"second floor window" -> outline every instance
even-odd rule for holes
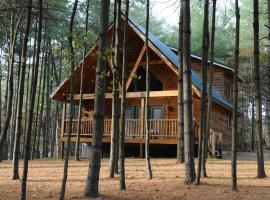
[[[224,96],[227,100],[231,101],[232,99],[232,93],[233,89],[232,88],[232,84],[228,82],[225,81],[224,84]]]

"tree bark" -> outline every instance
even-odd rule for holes
[[[215,31],[216,11],[216,0],[213,0],[212,13],[212,25],[211,32],[210,51],[210,57],[209,76],[208,94],[207,107],[206,125],[205,140],[203,143],[202,165],[202,171],[201,176],[203,177],[207,177],[206,164],[206,162],[208,154],[208,140],[210,133],[211,122],[212,112],[212,98],[213,78],[213,73],[214,67],[213,63],[214,63],[215,35]]]
[[[121,7],[121,0],[115,0],[115,14],[114,29],[114,33],[113,44],[114,48],[113,67],[113,89],[112,110],[112,116],[111,137],[111,143],[110,164],[110,168],[109,177],[112,178],[114,177],[114,172],[118,174],[118,170],[119,138],[119,72],[119,68],[120,64],[119,60],[120,56],[120,41],[119,43],[120,37],[120,29]]]
[[[46,85],[46,94],[45,92],[46,100],[46,107],[45,123],[44,135],[43,142],[43,158],[48,158],[49,150],[49,142],[51,130],[51,101],[50,97],[52,81],[51,80],[51,76],[52,72],[51,67],[51,60],[50,60],[52,53],[51,40],[49,37],[48,46],[48,58],[47,56],[48,62],[47,68]]]
[[[178,46],[179,44],[178,53],[179,64],[178,77],[178,132],[177,151],[177,163],[184,163],[184,119],[183,90],[183,15],[182,2],[180,5],[179,30],[179,39]]]
[[[269,145],[270,147],[270,88],[268,87],[267,105],[266,109],[267,117],[267,133]],[[268,19],[268,27],[270,27],[270,0],[268,0],[267,3]],[[268,71],[267,69],[268,77],[268,85],[270,85],[270,66],[269,68],[270,64],[270,56],[268,53]],[[268,46],[270,43],[270,29],[267,31],[269,31],[268,36],[269,41],[267,42],[269,42]]]
[[[253,80],[255,88],[255,102],[256,110],[255,123],[255,127],[257,138],[257,160],[258,172],[257,176],[258,178],[262,178],[266,177],[264,166],[263,144],[262,131],[262,105],[261,88],[260,73],[259,52],[259,5],[258,0],[253,0],[254,12],[254,21],[253,25],[254,29],[254,75]]]
[[[106,51],[108,47],[108,37],[107,30],[109,23],[109,18],[110,0],[101,0],[100,5],[100,21],[99,44],[99,50],[97,66],[96,71],[95,96],[94,105],[94,117],[93,140],[91,148],[90,157],[89,167],[84,195],[88,197],[98,197],[99,195],[98,189],[99,183],[99,177],[102,152],[102,137],[104,126],[104,106],[105,100],[104,96],[105,90],[105,80],[104,75],[106,72]]]
[[[80,94],[79,107],[79,111],[77,127],[77,137],[75,153],[75,160],[78,161],[80,160],[79,156],[80,150],[80,143],[81,125],[82,112],[83,100],[83,83],[84,85],[83,77],[84,73],[85,57],[87,49],[87,41],[88,27],[89,9],[89,0],[87,0],[86,16],[85,27],[84,43],[83,58],[83,63],[81,66],[80,83]]]
[[[20,25],[22,14],[24,12],[21,11],[15,24],[14,19],[13,13],[14,14],[12,11],[11,23],[10,36],[10,44],[8,48],[9,54],[9,59],[8,64],[9,62],[8,73],[7,92],[7,102],[5,107],[6,109],[5,120],[3,128],[3,131],[0,138],[0,163],[2,160],[2,150],[7,137],[10,121],[12,114],[12,110],[13,90],[13,84],[14,86],[13,79],[14,55],[15,47],[15,46],[17,38],[19,23]]]
[[[73,31],[74,21],[76,13],[78,2],[78,0],[75,0],[72,13],[70,22],[69,27],[69,34],[68,39],[69,43],[70,59],[71,64],[70,73],[70,105],[69,118],[69,122],[67,144],[65,151],[64,164],[64,170],[61,188],[60,195],[60,200],[64,200],[65,198],[66,183],[68,174],[68,173],[69,153],[71,144],[70,144],[72,128],[72,124],[74,111],[74,78],[75,58],[75,54],[73,44]]]
[[[123,52],[122,76],[122,94],[121,105],[120,120],[121,128],[120,126],[119,145],[119,172],[120,190],[126,190],[125,175],[125,155],[124,151],[125,145],[125,129],[126,125],[125,120],[126,120],[125,116],[126,104],[126,69],[128,61],[128,29],[129,9],[129,0],[126,0],[125,23],[124,31]]]
[[[236,24],[235,47],[234,64],[234,75],[233,86],[234,84],[233,91],[233,117],[232,138],[232,153],[231,157],[232,161],[231,163],[232,191],[237,191],[237,145],[238,125],[238,76],[239,56],[239,49],[240,29],[240,12],[238,4],[238,0],[235,0],[235,4]]]
[[[30,157],[31,141],[31,136],[33,124],[35,102],[37,83],[38,76],[39,60],[41,46],[41,42],[42,36],[41,37],[42,31],[42,0],[39,0],[38,5],[39,3],[39,21],[38,36],[37,40],[38,46],[37,44],[36,61],[35,66],[32,66],[32,69],[31,76],[32,74],[31,83],[30,102],[28,114],[28,120],[29,120],[26,133],[26,138],[25,151],[24,162],[23,175],[21,193],[21,199],[24,200],[26,199],[26,191],[28,171],[28,165]],[[30,20],[31,18],[31,10],[32,2],[31,0],[28,2],[29,4],[28,12],[30,12]]]
[[[150,120],[149,122],[150,115],[149,117],[150,111],[150,96],[149,98],[150,90],[150,72],[149,59],[150,59],[148,43],[149,39],[149,0],[147,0],[146,3],[147,3],[146,8],[146,27],[145,42],[146,52],[145,50],[146,56],[146,90],[145,109],[145,156],[147,171],[147,177],[149,180],[152,179],[152,172],[150,160],[150,151],[149,147],[150,131]]]
[[[209,40],[209,33],[208,26],[209,16],[208,18],[209,12],[209,2],[210,1],[206,0],[204,2],[204,15],[203,26],[202,47],[202,61],[201,65],[202,71],[202,89],[201,93],[200,112],[200,128],[199,143],[198,158],[197,177],[196,184],[198,185],[200,184],[201,172],[202,165],[203,151],[203,143],[205,142],[206,132],[206,111],[207,103],[206,105],[207,93],[207,76],[208,60]]]
[[[45,92],[47,68],[45,63],[48,61],[46,61],[47,57],[47,50],[48,48],[46,44],[45,53],[45,57],[43,67],[43,77],[40,78],[44,79],[42,81],[42,87],[41,92],[42,90],[41,97],[41,101],[39,117],[38,121],[37,136],[37,144],[35,150],[35,158],[40,158],[41,154],[40,153],[40,144],[41,132],[43,131],[44,127],[44,119],[43,121],[44,113],[44,108],[45,96]],[[45,26],[46,28],[46,24],[45,22]],[[48,41],[47,42],[48,44]]]
[[[44,50],[42,54],[41,70],[39,78],[39,80],[38,87],[39,85],[38,94],[36,110],[36,113],[34,125],[34,134],[33,138],[32,153],[31,158],[32,160],[36,158],[36,147],[37,135],[38,127],[39,115],[40,103],[41,93],[42,79],[44,70],[44,59],[45,51],[47,50]],[[44,38],[44,47],[46,42],[45,37]],[[46,31],[45,29],[45,34],[43,35],[46,35]],[[39,43],[38,45],[40,45]]]
[[[31,22],[32,1],[32,0],[27,1],[27,18],[25,34],[22,50],[22,58],[20,68],[19,86],[18,91],[18,101],[16,117],[15,139],[14,143],[13,160],[13,180],[15,180],[19,179],[19,163],[20,145],[22,129],[22,109],[23,103],[24,89],[25,71],[26,67],[27,51],[27,47],[28,39],[30,31],[31,23]],[[22,196],[21,199],[25,199],[22,192]]]
[[[190,36],[191,32],[190,27],[190,0],[182,0],[183,8],[183,90],[184,112],[184,138],[185,160],[185,181],[188,185],[195,181],[196,177],[194,159],[194,137],[193,124],[192,101],[192,86],[191,77],[192,73],[191,68],[191,55]]]

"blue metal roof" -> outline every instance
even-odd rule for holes
[[[179,64],[178,60],[178,56],[170,49],[170,47],[161,41],[155,36],[150,32],[149,33],[149,40],[173,65],[178,68]],[[233,105],[227,101],[227,100],[214,90],[212,90],[213,100],[219,103],[228,108],[233,109]],[[192,74],[191,76],[193,85],[201,91],[202,89],[202,81],[200,76],[193,70],[192,69]],[[144,27],[143,27],[139,24],[133,20],[129,18],[129,21],[143,34],[145,34],[146,31]]]

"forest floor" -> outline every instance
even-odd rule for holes
[[[154,178],[151,180],[146,180],[145,161],[142,159],[128,158],[126,161],[126,177],[127,191],[119,192],[119,185],[118,178],[108,179],[108,159],[102,160],[100,183],[100,189],[101,197],[97,199],[119,200],[148,199],[146,200],[163,199],[192,200],[202,199],[205,200],[222,200],[226,199],[239,200],[270,199],[270,178],[260,179],[255,178],[257,169],[255,153],[239,153],[238,176],[239,192],[232,192],[230,184],[230,160],[220,160],[210,159],[207,163],[208,178],[202,178],[201,185],[184,185],[184,165],[175,164],[175,159],[156,158],[151,160]],[[27,189],[27,199],[58,199],[61,183],[63,171],[63,160],[58,160],[43,159],[39,160],[30,161],[29,175]],[[85,183],[88,167],[88,160],[76,161],[70,160],[68,180],[66,191],[66,199],[88,199],[83,197]],[[19,200],[21,181],[11,181],[12,169],[12,161],[4,161],[0,166],[0,200]],[[267,175],[270,176],[270,153],[265,154],[265,166]]]

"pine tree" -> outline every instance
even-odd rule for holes
[[[71,66],[70,69],[70,104],[69,119],[68,136],[67,141],[67,145],[65,150],[64,165],[64,170],[61,188],[59,200],[64,200],[65,196],[66,184],[68,173],[68,169],[69,157],[71,142],[70,143],[71,138],[72,126],[73,117],[74,113],[74,78],[75,58],[75,54],[73,44],[73,33],[74,21],[77,9],[78,1],[79,0],[75,0],[72,11],[71,18],[69,26],[69,34],[68,39],[69,43],[70,59]]]
[[[259,4],[258,0],[253,0],[254,12],[254,21],[253,25],[254,29],[254,77],[253,77],[255,96],[255,102],[256,112],[255,123],[255,127],[257,138],[257,160],[258,172],[257,176],[258,178],[262,178],[266,177],[264,166],[263,144],[262,131],[262,105],[261,86],[260,73],[259,44]]]
[[[85,59],[87,48],[87,41],[88,27],[89,9],[89,0],[87,0],[86,14],[85,29],[84,42],[83,59],[82,64],[80,70],[81,70],[80,79],[80,94],[79,107],[79,111],[77,127],[77,137],[75,155],[75,160],[79,160],[80,141],[81,127],[82,110],[83,102],[83,86],[84,82],[83,80],[85,63]]]
[[[182,0],[183,8],[183,85],[184,117],[184,138],[185,160],[185,183],[189,184],[195,181],[196,177],[194,159],[194,135],[193,126],[192,105],[192,93],[191,70],[191,59],[190,61],[191,53],[190,36],[191,32],[190,27],[190,0]]]
[[[125,129],[126,125],[125,121],[126,101],[126,69],[128,61],[128,29],[129,9],[129,0],[126,0],[125,23],[124,32],[123,53],[122,75],[122,95],[121,104],[120,121],[120,125],[119,146],[119,174],[120,186],[120,190],[124,190],[126,189],[125,178],[125,155],[124,151],[125,143]]]
[[[107,30],[109,23],[109,18],[110,0],[101,0],[100,5],[100,21],[99,44],[99,50],[97,66],[96,71],[95,94],[94,107],[94,119],[93,138],[90,157],[89,166],[84,195],[88,197],[98,197],[99,195],[98,189],[99,183],[99,178],[101,159],[102,141],[102,137],[104,126],[104,110],[105,96],[104,98],[105,90],[105,80],[104,76],[106,72],[106,65],[107,61],[106,56],[106,51],[108,47],[108,39]]]

